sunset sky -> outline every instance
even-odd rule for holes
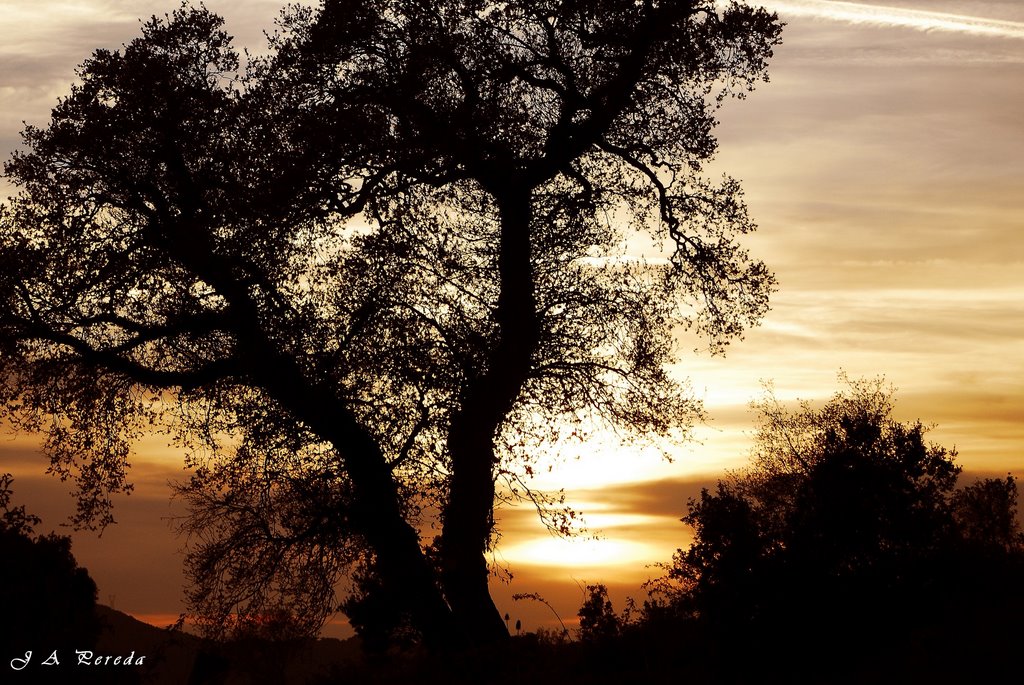
[[[1024,1],[893,0],[893,4],[786,0],[760,3],[778,11],[788,25],[765,83],[745,101],[726,102],[718,131],[722,149],[710,172],[741,178],[759,230],[747,243],[776,273],[780,286],[765,322],[718,358],[688,352],[700,342],[684,339],[677,370],[704,400],[711,420],[695,432],[699,441],[679,447],[671,464],[652,453],[616,449],[608,442],[577,448],[537,486],[563,487],[599,538],[552,539],[526,507],[502,513],[498,561],[509,564],[514,580],[493,590],[501,611],[522,618],[527,630],[555,621],[545,607],[511,602],[511,593],[538,592],[551,601],[564,620],[574,617],[582,596],[577,584],[606,582],[618,607],[627,593],[640,598],[639,584],[657,571],[646,567],[688,543],[688,531],[680,522],[688,497],[746,458],[754,419],[747,404],[761,394],[761,381],[772,381],[780,398],[824,399],[836,391],[838,370],[855,377],[884,374],[898,389],[897,418],[936,424],[931,439],[957,450],[966,472],[1024,475]],[[49,109],[68,88],[75,67],[96,47],[114,48],[138,34],[138,18],[175,9],[176,1],[6,0],[0,7],[0,155],[17,148],[22,121],[45,126]],[[158,623],[169,623],[181,609],[181,546],[165,519],[179,509],[169,504],[167,480],[183,478],[180,457],[157,440],[140,447],[133,461],[136,492],[117,501],[117,524],[100,536],[76,532],[73,552],[98,582],[101,602]],[[66,485],[43,474],[45,466],[30,436],[0,436],[0,470],[15,473],[15,499],[43,517],[45,527],[56,526],[73,508]],[[280,0],[207,0],[207,7],[224,15],[238,45],[260,50]],[[342,636],[346,628],[336,624],[325,632]],[[12,189],[0,180],[0,197]]]

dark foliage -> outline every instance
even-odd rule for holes
[[[33,536],[35,526],[41,522],[38,518],[26,513],[24,506],[12,507],[10,486],[12,479],[8,473],[0,476],[0,589],[0,604],[3,608],[6,624],[16,629],[5,631],[3,654],[14,654],[29,648],[38,652],[52,645],[49,650],[73,648],[86,649],[95,644],[99,626],[95,613],[97,587],[85,569],[79,567],[71,552],[71,538],[54,534]]]
[[[600,643],[609,642],[619,635],[623,622],[615,613],[608,595],[606,586],[599,584],[586,586],[586,598],[578,613],[579,621],[579,637],[582,642]]]
[[[39,518],[27,513],[24,506],[11,507],[11,474],[2,474],[0,478],[0,605],[3,611],[3,628],[0,632],[0,653],[5,661],[0,666],[7,677],[17,677],[22,682],[100,682],[89,678],[78,678],[73,666],[74,650],[94,650],[100,627],[96,611],[96,586],[86,570],[79,566],[71,553],[71,538],[54,534],[34,535],[34,527],[41,522]],[[9,660],[23,655],[30,650],[33,655],[27,667],[19,672],[10,668]],[[41,666],[54,650],[58,651],[59,666]]]
[[[351,579],[357,588],[342,602],[341,609],[361,639],[364,647],[369,653],[381,653],[391,648],[406,649],[415,644],[415,631],[411,625],[408,609],[381,583],[380,576],[371,567],[355,572]]]
[[[925,441],[922,423],[901,424],[892,418],[891,393],[879,382],[859,381],[817,411],[806,404],[791,414],[772,398],[760,404],[761,426],[752,464],[690,502],[685,522],[694,528],[694,544],[676,554],[666,576],[652,585],[657,600],[647,606],[647,620],[696,625],[723,655],[734,649],[745,656],[742,661],[723,661],[723,675],[747,681],[766,664],[781,677],[814,682],[845,682],[845,678],[920,682],[965,677],[969,662],[995,670],[1010,657],[999,647],[1023,636],[1019,624],[1024,592],[1016,578],[1024,569],[1024,541],[1016,525],[1016,480],[986,479],[958,490],[955,454]]]

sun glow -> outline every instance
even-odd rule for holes
[[[645,563],[658,558],[661,551],[650,544],[638,541],[600,538],[566,538],[545,537],[532,539],[502,549],[502,556],[509,562],[515,565],[528,565],[559,568],[624,567],[632,570],[638,562]]]
[[[507,531],[509,544],[499,546],[500,558],[513,568],[532,567],[531,573],[561,577],[567,572],[599,572],[601,576],[633,581],[646,576],[648,564],[667,559],[676,548],[684,542],[685,532],[675,516],[656,515],[631,511],[629,505],[621,502],[602,501],[598,499],[571,501],[570,505],[582,514],[582,528],[572,537],[555,536],[546,530],[535,517],[525,510],[518,516],[502,522]]]
[[[661,479],[680,475],[679,466],[667,460],[664,453],[655,447],[623,446],[612,436],[607,437],[595,435],[585,442],[565,445],[554,455],[544,459],[534,470],[534,476],[530,480],[530,487],[540,490],[556,490],[570,484],[573,489],[595,489],[612,485]],[[674,450],[670,449],[670,456]]]

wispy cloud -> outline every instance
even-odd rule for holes
[[[910,28],[925,31],[940,31],[1015,39],[1024,39],[1024,22],[1010,21],[950,13],[859,3],[824,0],[762,0],[761,4],[780,13],[784,17],[801,16],[860,24]]]

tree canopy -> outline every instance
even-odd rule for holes
[[[772,397],[758,404],[760,423],[751,463],[690,502],[684,522],[694,528],[694,543],[676,553],[665,577],[651,585],[663,604],[648,605],[649,612],[667,611],[685,619],[695,619],[728,649],[752,650],[751,664],[776,655],[777,668],[806,670],[805,676],[828,681],[847,669],[868,674],[879,668],[879,681],[897,677],[884,669],[897,663],[937,670],[944,661],[936,634],[968,625],[978,633],[960,643],[972,660],[1013,638],[1007,631],[1024,602],[1015,578],[1024,564],[1024,540],[1017,523],[1015,478],[985,478],[958,487],[961,467],[955,463],[955,452],[925,441],[926,427],[919,421],[902,424],[893,418],[893,392],[880,380],[855,380],[819,409],[806,402],[791,411]],[[800,651],[786,653],[786,644],[800,644]]]
[[[764,264],[749,257],[738,240],[753,229],[736,180],[708,181],[701,170],[716,150],[714,111],[728,95],[742,95],[763,77],[781,28],[774,14],[735,3],[724,9],[704,0],[510,1],[329,0],[319,7],[286,9],[267,56],[241,63],[218,16],[189,6],[144,24],[141,36],[116,51],[96,50],[44,129],[29,126],[5,173],[22,189],[0,213],[0,399],[16,425],[44,432],[53,470],[78,482],[79,525],[109,524],[111,493],[127,489],[130,447],[142,432],[163,426],[187,449],[196,475],[180,489],[193,508],[192,601],[215,627],[231,614],[293,613],[308,633],[335,609],[334,586],[345,574],[370,577],[430,644],[496,639],[508,633],[486,590],[496,496],[536,496],[524,487],[539,445],[574,426],[609,425],[631,435],[670,435],[691,426],[701,408],[664,369],[675,358],[674,329],[692,326],[717,351],[764,315],[774,282]],[[669,249],[665,259],[639,260],[626,247],[642,236]]]

